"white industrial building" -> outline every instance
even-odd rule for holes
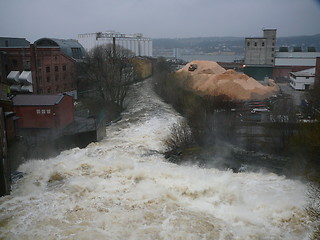
[[[316,64],[316,58],[320,56],[320,52],[276,52],[275,65],[276,66],[280,67],[281,66],[315,66]]]
[[[276,29],[264,29],[263,32],[263,37],[245,38],[245,56],[244,60],[246,65],[266,65],[273,66],[274,64],[275,51],[276,35]]]
[[[141,33],[133,34],[124,34],[116,32],[110,31],[112,32],[100,32],[94,33],[78,34],[78,40],[81,45],[88,51],[89,51],[95,47],[106,44],[112,44],[114,39],[116,44],[130,50],[137,56],[147,56],[152,57],[152,39],[144,37]]]
[[[316,58],[320,56],[320,52],[314,51],[316,52],[310,52],[304,51],[298,52],[290,51],[286,50],[285,52],[278,51],[276,52],[275,63],[273,70],[273,74],[272,78],[278,82],[282,81],[287,82],[289,79],[291,71],[292,72],[297,72],[308,69],[313,68],[316,66]]]
[[[263,29],[263,37],[255,37],[245,38],[245,52],[244,61],[245,65],[244,69],[244,73],[258,80],[262,80],[266,78],[272,78],[272,71],[274,64],[275,53],[276,37],[276,29]]]
[[[290,86],[296,90],[309,90],[312,85],[314,84],[315,78],[315,68],[311,68],[309,69],[296,72],[291,72],[290,75]]]

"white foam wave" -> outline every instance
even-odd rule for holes
[[[55,158],[44,160],[32,160],[22,165],[19,170],[25,173],[24,177],[18,181],[10,195],[0,199],[0,238],[7,239],[300,239],[307,239],[309,228],[304,206],[306,202],[304,184],[275,174],[241,173],[236,174],[228,171],[220,171],[216,169],[202,169],[195,166],[179,166],[165,161],[162,155],[157,152],[163,150],[162,140],[168,135],[170,126],[180,118],[171,108],[160,101],[148,88],[150,83],[135,86],[133,93],[138,98],[124,115],[120,122],[107,128],[107,138],[99,143],[93,143],[84,149],[75,148],[64,152]],[[137,119],[131,122],[130,115]]]

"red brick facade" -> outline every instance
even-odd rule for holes
[[[8,75],[12,71],[32,71],[32,76],[33,94],[54,94],[73,91],[77,89],[77,59],[71,57],[71,53],[68,55],[56,44],[58,46],[39,46],[31,44],[29,47],[12,47],[0,48],[0,52],[4,52],[5,64],[5,71],[4,75]],[[81,49],[79,48],[74,48],[70,47],[70,51],[76,49]],[[75,57],[78,57],[82,54],[82,52]],[[72,55],[74,55],[73,51]]]
[[[72,59],[60,51],[60,48],[56,47],[46,48],[44,47],[38,48],[31,45],[32,59],[32,69],[34,89],[34,93],[39,94],[53,94],[71,91],[76,89],[76,81],[77,77],[76,68],[76,62]]]
[[[66,126],[74,121],[74,112],[73,97],[66,95],[62,95],[60,100],[56,103],[52,104],[45,103],[41,104],[41,98],[37,99],[40,103],[36,105],[28,104],[28,98],[34,96],[30,95],[24,95],[23,97],[26,104],[20,104],[21,100],[16,103],[14,98],[14,110],[18,119],[17,123],[19,128],[61,128]],[[37,97],[41,97],[40,95]]]

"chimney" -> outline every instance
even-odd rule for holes
[[[316,62],[315,77],[315,83],[320,84],[320,57],[318,57],[316,58]]]

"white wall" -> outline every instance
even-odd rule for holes
[[[306,86],[304,85],[310,85],[310,86],[314,84],[315,78],[313,77],[309,77],[308,79],[305,77],[299,77],[293,78],[291,75],[290,78],[290,83],[291,87],[295,89],[296,90],[306,90]]]

